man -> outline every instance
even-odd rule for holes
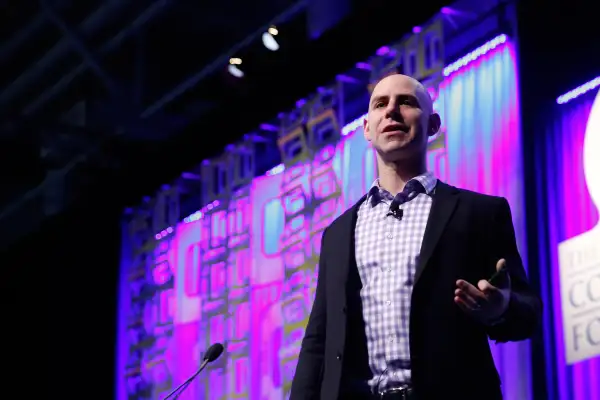
[[[364,125],[364,135],[376,151],[379,177],[367,194],[355,205],[332,223],[323,233],[316,295],[303,342],[291,391],[291,400],[318,399],[501,399],[500,381],[489,349],[488,338],[501,342],[524,340],[533,336],[541,311],[541,302],[529,287],[517,246],[509,205],[505,199],[461,190],[439,181],[425,169],[428,137],[438,133],[441,118],[433,112],[431,99],[426,89],[416,80],[399,73],[384,78],[374,87]]]

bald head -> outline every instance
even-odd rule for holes
[[[373,89],[370,100],[370,107],[374,99],[381,95],[382,92],[387,92],[389,87],[397,87],[401,88],[405,91],[411,92],[417,99],[421,108],[429,114],[433,113],[433,103],[430,95],[426,88],[417,80],[412,77],[398,73],[394,73],[384,77],[377,82]]]
[[[427,147],[428,137],[435,135],[438,131],[441,123],[439,116],[433,112],[432,100],[428,92],[422,84],[413,78],[402,74],[393,74],[383,78],[374,86],[369,103],[369,110],[363,126],[365,137],[372,145],[376,149],[379,159],[392,163],[411,160],[421,164],[425,158]]]

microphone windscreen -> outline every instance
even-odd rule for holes
[[[215,360],[222,354],[224,350],[224,346],[220,343],[216,343],[212,345],[211,345],[205,354],[203,360],[210,362],[214,361]]]

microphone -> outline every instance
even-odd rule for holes
[[[208,363],[215,361],[224,351],[224,346],[220,343],[215,343],[208,348],[204,355],[203,360],[198,370],[188,379],[169,393],[163,400],[166,400],[177,394],[174,398],[175,400],[179,396],[196,377],[201,373]]]
[[[211,345],[207,351],[205,353],[203,360],[207,363],[215,361],[222,354],[224,350],[224,346],[220,343],[216,343],[212,345]]]
[[[391,202],[387,216],[391,215],[395,218],[399,220],[401,220],[403,216],[403,211],[400,207],[400,203],[395,197]]]

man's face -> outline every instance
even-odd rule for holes
[[[428,137],[436,133],[439,128],[439,117],[431,112],[431,101],[428,94],[419,82],[410,77],[398,74],[389,76],[381,80],[375,87],[370,99],[368,115],[364,123],[364,131],[365,137],[373,146],[384,161],[392,162],[422,157],[426,151]]]

